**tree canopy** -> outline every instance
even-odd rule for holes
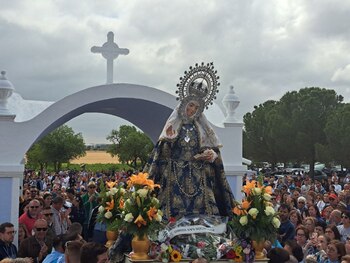
[[[71,159],[83,156],[85,155],[85,146],[83,138],[81,133],[75,134],[72,128],[67,126],[68,125],[63,125],[50,133],[36,143],[32,145],[27,154],[28,165],[39,165],[41,169],[45,167],[49,164],[53,164],[55,171],[57,171],[61,168],[61,164],[69,162]]]
[[[107,151],[113,156],[118,156],[119,160],[123,163],[130,164],[134,167],[138,166],[137,165],[138,161],[140,161],[141,168],[145,164],[151,151],[152,151],[154,145],[148,136],[144,133],[137,130],[136,127],[128,125],[121,125],[118,130],[113,129],[106,139],[113,143],[112,144]]]
[[[259,162],[263,161],[267,161],[273,164],[277,162],[292,162],[296,163],[305,162],[310,164],[310,171],[312,174],[317,155],[317,151],[331,144],[336,145],[331,141],[331,137],[336,141],[335,135],[332,136],[332,127],[341,125],[345,126],[335,115],[341,105],[342,97],[337,95],[335,91],[316,87],[302,89],[298,91],[287,92],[279,101],[268,101],[256,107],[252,113],[247,113],[244,117],[245,130],[243,135],[244,141],[244,153],[247,157]],[[333,152],[333,158],[336,162],[337,159]],[[338,123],[334,124],[338,119]],[[344,133],[346,129],[344,126]]]

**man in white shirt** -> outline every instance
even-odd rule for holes
[[[342,213],[342,220],[341,218],[342,225],[338,225],[337,227],[341,236],[341,241],[345,243],[347,239],[347,237],[350,237],[350,211],[347,210]]]

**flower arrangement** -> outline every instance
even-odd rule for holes
[[[249,238],[256,241],[270,240],[272,241],[276,240],[277,230],[281,224],[277,214],[274,209],[272,203],[270,202],[271,198],[272,188],[269,186],[265,186],[261,183],[263,178],[259,177],[258,181],[248,181],[247,180],[241,191],[245,193],[245,198],[233,208],[233,217],[230,223],[237,237],[242,238]]]
[[[167,242],[159,245],[157,249],[158,251],[158,255],[156,259],[164,263],[173,262],[177,262],[181,261],[182,257],[181,251],[180,251],[179,247],[176,246],[171,244],[168,242]]]
[[[106,223],[107,230],[112,231],[118,231],[118,219],[121,219],[122,210],[124,206],[124,200],[123,198],[126,191],[122,186],[118,185],[118,181],[109,181],[105,183],[101,182],[100,187],[100,192],[99,196],[101,199],[101,204],[98,209],[98,213],[97,220],[100,222]]]
[[[153,180],[148,179],[148,173],[139,173],[136,175],[132,175],[127,182],[127,189],[125,195],[123,196],[124,200],[120,221],[118,219],[119,227],[124,228],[127,232],[135,235],[141,238],[145,235],[156,232],[154,231],[160,228],[163,214],[159,207],[159,200],[154,196],[153,192],[155,187],[160,187],[159,185],[155,184]]]

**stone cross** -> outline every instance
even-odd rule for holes
[[[102,47],[93,46],[91,49],[92,54],[93,53],[101,53],[101,54],[107,61],[107,84],[112,84],[113,82],[113,61],[120,55],[125,55],[129,54],[129,50],[125,48],[119,48],[119,46],[115,43],[114,42],[114,33],[110,31],[107,35],[107,42],[102,45]]]

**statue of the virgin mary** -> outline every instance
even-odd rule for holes
[[[193,214],[215,215],[230,216],[233,205],[233,195],[225,175],[219,149],[221,145],[217,136],[203,113],[204,108],[211,104],[217,92],[218,79],[212,63],[206,65],[202,64],[190,68],[178,85],[178,91],[180,103],[174,110],[168,119],[155,146],[148,164],[144,169],[156,183],[161,185],[158,195],[162,209],[166,218],[174,217],[179,218],[183,216]]]

